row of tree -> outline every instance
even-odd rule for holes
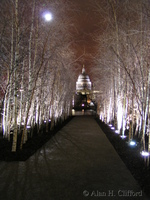
[[[72,101],[72,93],[74,86],[74,74],[72,61],[74,60],[74,55],[70,47],[71,37],[69,34],[69,22],[65,13],[67,13],[68,5],[67,1],[63,1],[33,0],[29,1],[19,0],[2,0],[0,4],[0,72],[1,70],[0,77],[0,96],[2,111],[2,126],[3,136],[9,140],[12,132],[13,134],[12,152],[16,152],[18,133],[22,135],[20,148],[28,140],[27,133],[27,128],[37,127],[37,132],[39,132],[44,122],[47,128],[51,121],[51,128],[53,128],[55,121],[60,118],[66,118],[70,113]],[[44,15],[43,15],[46,10],[52,11],[54,18],[52,21],[45,21]]]
[[[150,107],[149,109],[150,101],[150,58],[149,54],[150,48],[150,26],[149,22],[150,18],[150,2],[147,0],[134,0],[130,1],[108,0],[101,4],[97,3],[96,10],[100,18],[103,18],[104,24],[104,28],[97,40],[99,47],[99,52],[96,61],[96,76],[95,81],[101,92],[97,100],[99,103],[99,112],[100,118],[108,123],[113,123],[116,129],[124,136],[125,130],[129,130],[129,139],[132,139],[136,136],[141,139],[142,149],[150,152],[150,139],[149,135],[150,127]]]

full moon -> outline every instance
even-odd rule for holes
[[[52,14],[51,13],[48,13],[44,14],[44,17],[46,21],[51,21],[52,19]]]

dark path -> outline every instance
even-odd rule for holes
[[[139,186],[118,155],[92,116],[79,116],[74,118],[47,143],[30,158],[25,162],[13,162],[9,163],[3,162],[0,163],[0,199],[5,200],[74,200],[83,200],[106,199],[110,200],[117,199],[146,199]],[[137,197],[133,197],[132,192],[136,193]]]

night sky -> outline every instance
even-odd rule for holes
[[[76,54],[77,58],[83,55],[83,57],[79,59],[76,63],[76,66],[80,71],[83,64],[85,65],[86,71],[90,72],[94,64],[93,62],[98,48],[96,41],[96,37],[99,33],[99,28],[98,26],[99,20],[97,15],[96,17],[95,6],[91,1],[92,0],[72,0],[72,1],[74,5],[74,9],[70,14],[74,27],[72,30],[73,35],[74,39],[73,48]]]

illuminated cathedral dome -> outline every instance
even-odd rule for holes
[[[83,65],[82,72],[83,73],[79,75],[76,83],[76,89],[77,91],[84,90],[91,90],[91,82],[89,76],[85,73],[85,69]]]

